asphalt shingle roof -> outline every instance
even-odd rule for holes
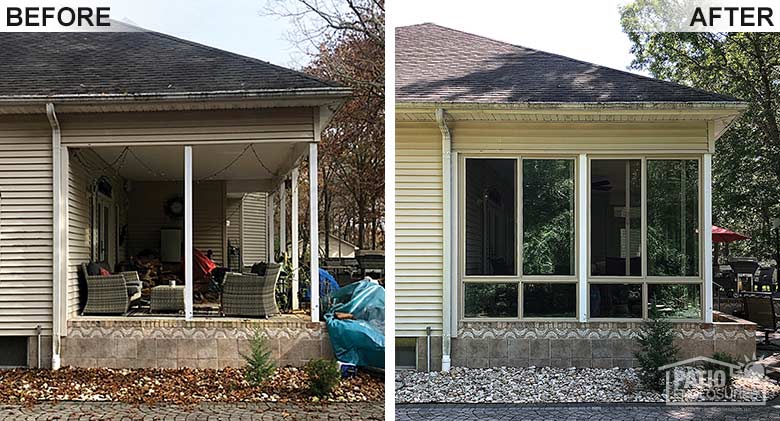
[[[610,102],[731,102],[739,100],[732,97],[638,75],[541,51],[506,43],[432,24],[431,23],[396,28],[396,102],[443,102],[459,103]]]
[[[302,73],[262,61],[158,33],[137,31],[133,32],[69,33],[0,33],[0,97],[102,94],[107,95],[171,94],[216,92],[334,88],[337,84],[320,80]]]

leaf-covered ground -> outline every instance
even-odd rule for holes
[[[208,402],[348,402],[384,401],[383,379],[362,373],[353,378],[343,379],[330,395],[321,399],[310,395],[307,376],[303,371],[292,367],[279,368],[273,377],[262,386],[254,387],[244,380],[243,372],[239,369],[136,369],[72,368],[68,367],[56,371],[19,369],[9,370],[0,370],[0,403],[13,404],[29,404],[48,401],[111,401],[138,404],[170,403],[187,405]]]

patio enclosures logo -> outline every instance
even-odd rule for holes
[[[88,1],[80,0],[66,1],[48,1],[32,0],[22,1],[16,0],[12,1],[0,0],[0,32],[124,32],[133,28],[110,19],[111,9],[105,2],[101,4],[96,0]]]
[[[755,360],[743,363],[732,363],[701,356],[688,359],[660,367],[659,370],[665,373],[666,386],[665,391],[665,398],[667,405],[693,405],[716,406],[743,405],[765,405],[768,398],[766,389],[750,387],[750,383],[763,379],[765,375],[764,365]],[[735,379],[739,377],[739,385]]]
[[[629,10],[630,21],[626,22],[633,32],[643,32],[647,33],[660,32],[780,32],[780,2],[775,0],[655,0],[653,1],[637,1],[627,6]]]

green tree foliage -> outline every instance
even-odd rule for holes
[[[246,360],[245,377],[250,384],[254,386],[258,386],[262,384],[274,374],[275,370],[275,364],[273,360],[272,353],[268,345],[266,337],[259,332],[256,332],[250,342],[250,354],[241,356]]]
[[[642,30],[659,19],[659,12],[674,5],[672,0],[636,0],[620,8],[622,28],[632,43],[631,52],[636,56],[630,67],[649,71],[655,77],[735,97],[748,102],[748,108],[717,143],[713,166],[713,224],[749,234],[752,240],[732,244],[732,254],[752,255],[763,259],[778,258],[771,220],[780,216],[780,129],[778,112],[780,96],[780,33],[704,33],[648,32]]]
[[[678,349],[674,344],[675,333],[673,324],[666,319],[662,318],[658,312],[653,308],[649,315],[649,319],[642,323],[637,341],[640,348],[635,354],[641,369],[640,379],[644,388],[661,392],[665,389],[665,373],[658,369],[663,366],[675,362],[677,358]]]

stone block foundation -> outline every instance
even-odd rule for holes
[[[68,336],[61,339],[62,366],[126,368],[219,368],[244,366],[242,355],[249,353],[251,339],[256,331],[266,336],[277,366],[300,366],[315,358],[334,358],[325,324],[308,322],[295,318],[284,316],[276,319],[258,320],[208,319],[187,321],[179,319],[148,318],[126,319],[77,319],[68,322]]]
[[[633,353],[637,350],[636,338],[639,332],[640,322],[461,322],[457,338],[452,338],[452,366],[473,368],[546,366],[559,367],[591,367],[595,368],[634,367],[637,363]],[[755,353],[755,324],[729,316],[717,314],[714,323],[680,322],[675,324],[680,360],[696,356],[711,356],[716,352],[727,352],[742,361],[745,357],[752,358]],[[441,370],[441,337],[431,337],[431,370]],[[417,339],[418,370],[425,371],[427,364],[427,349],[425,336]]]

